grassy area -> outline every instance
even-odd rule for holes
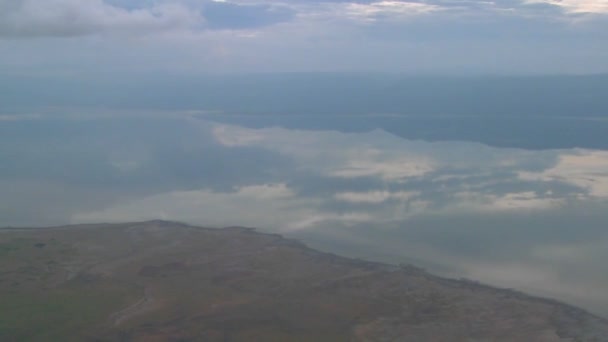
[[[108,323],[107,318],[113,312],[129,304],[135,296],[134,289],[101,282],[91,286],[72,285],[58,289],[32,292],[19,291],[5,292],[0,296],[0,341],[81,341],[83,337],[99,331],[104,325]]]
[[[68,243],[49,237],[32,238],[8,234],[0,236],[0,341],[80,341],[86,336],[103,328],[109,315],[132,302],[141,294],[136,288],[107,280],[97,279],[86,281],[76,278],[66,282],[66,271],[62,265],[77,256],[76,250]]]

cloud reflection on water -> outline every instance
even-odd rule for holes
[[[152,119],[142,123],[136,120],[112,118],[79,122],[13,122],[24,133],[1,137],[0,156],[8,162],[0,166],[1,214],[3,225],[47,224],[144,220],[158,218],[214,226],[245,225],[299,237],[316,246],[345,254],[393,262],[411,262],[449,276],[464,277],[550,296],[554,296],[608,315],[608,275],[604,262],[608,256],[608,233],[605,228],[608,217],[608,151],[575,149],[535,151],[489,147],[478,143],[408,141],[379,130],[363,133],[285,129],[278,127],[256,129],[192,119]]]

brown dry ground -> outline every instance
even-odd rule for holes
[[[313,250],[296,241],[243,228],[207,229],[162,220],[136,223],[87,225],[33,229],[0,229],[0,341],[336,341],[608,341],[608,322],[582,310],[553,301],[464,281],[451,280],[434,276],[412,266],[393,266],[346,258]]]

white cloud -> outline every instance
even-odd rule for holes
[[[554,17],[563,17],[556,11],[544,11],[541,6],[525,6],[523,1],[494,2],[486,1],[312,1],[248,0],[227,1],[237,7],[250,8],[265,7],[268,11],[250,11],[242,9],[252,24],[248,26],[231,16],[206,14],[205,5],[211,0],[164,0],[135,2],[146,5],[135,9],[127,9],[114,5],[118,0],[0,0],[0,38],[29,37],[81,37],[46,44],[44,39],[12,46],[2,39],[0,70],[39,75],[41,71],[62,74],[79,74],[78,70],[131,72],[135,70],[180,72],[325,71],[378,71],[426,73],[539,73],[593,73],[606,71],[605,52],[601,44],[606,22],[586,19],[587,25],[546,26],[556,24]],[[596,1],[563,1],[563,8],[574,13],[606,13],[604,3]],[[133,46],[132,41],[118,38],[146,37],[139,46]],[[275,7],[290,13],[273,21]],[[103,36],[91,45],[82,36]],[[252,27],[257,23],[275,23],[256,27]],[[487,37],[506,37],[499,40]]]
[[[235,126],[221,125],[216,125],[212,131],[214,137],[217,142],[223,145],[232,147],[237,146],[245,146],[252,145],[256,143],[262,142],[264,138],[263,134],[254,130]]]
[[[369,214],[363,213],[351,212],[353,213],[337,214],[328,213],[324,214],[319,214],[308,217],[302,219],[288,224],[286,229],[282,230],[286,232],[290,232],[312,228],[330,222],[339,222],[347,226],[360,223],[373,222],[377,222],[378,219]]]
[[[115,203],[112,207],[102,210],[73,214],[71,222],[121,222],[147,220],[160,218],[168,220],[184,221],[202,225],[220,227],[234,225],[239,225],[284,232],[290,232],[307,229],[330,223],[339,223],[347,226],[367,222],[377,222],[379,218],[367,213],[357,212],[338,213],[325,211],[318,209],[320,200],[296,197],[293,191],[283,183],[243,186],[232,192],[215,192],[208,189],[184,191],[174,191],[146,197],[123,203]]]
[[[518,172],[519,179],[534,181],[559,181],[569,183],[583,188],[587,190],[590,196],[597,197],[608,197],[608,151],[589,151],[581,150],[574,154],[565,154],[560,156],[559,161],[554,167],[540,172]]]
[[[200,23],[202,18],[195,12],[182,5],[165,3],[146,8],[130,10],[111,5],[101,0],[0,0],[0,36],[10,37],[37,36],[78,36],[99,33],[141,34],[188,27]]]
[[[413,156],[409,158],[404,158],[383,160],[379,158],[371,159],[366,158],[362,159],[355,159],[349,160],[345,166],[341,166],[336,168],[330,172],[330,176],[345,178],[353,178],[371,176],[380,177],[385,180],[396,180],[419,176],[426,174],[434,170],[433,162],[426,158]]]
[[[563,199],[559,199],[547,197],[540,197],[535,193],[531,191],[525,191],[527,192],[509,193],[502,195],[486,194],[471,192],[461,192],[454,194],[455,201],[453,205],[454,207],[485,211],[501,211],[524,210],[543,210],[550,209],[561,206],[564,202]]]
[[[527,4],[547,4],[559,7],[568,13],[577,14],[608,14],[608,0],[525,0],[524,3]]]
[[[378,177],[387,180],[397,180],[424,175],[435,169],[435,163],[432,158],[408,151],[407,146],[399,148],[384,148],[384,144],[403,143],[399,139],[382,131],[376,131],[363,134],[290,130],[276,127],[259,129],[253,129],[227,125],[214,125],[213,134],[216,141],[225,146],[257,146],[276,151],[299,161],[303,167],[314,165],[314,170],[323,174],[341,178]],[[374,140],[374,144],[366,143],[365,139]]]
[[[207,189],[183,191],[173,191],[145,197],[127,202],[117,203],[110,207],[102,210],[73,214],[71,222],[112,222],[145,220],[159,218],[190,222],[199,224],[216,226],[239,225],[278,229],[285,227],[294,222],[319,215],[315,209],[317,202],[314,200],[295,197],[292,190],[282,183],[243,186],[232,192],[215,192]]]
[[[240,196],[248,198],[264,200],[269,199],[281,199],[293,197],[296,195],[286,184],[282,183],[276,184],[268,184],[258,185],[244,186],[239,188],[236,194]]]
[[[378,1],[366,4],[362,3],[348,3],[344,4],[343,12],[347,17],[367,21],[374,21],[380,17],[389,17],[404,18],[412,16],[420,15],[438,11],[442,9],[440,6],[432,4],[418,2],[396,1]]]
[[[344,192],[335,194],[334,197],[337,200],[346,202],[357,203],[382,203],[390,199],[403,200],[403,201],[408,200],[418,195],[418,192],[411,192],[401,191],[397,192],[381,191],[371,191],[367,192]]]

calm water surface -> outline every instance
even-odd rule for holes
[[[409,140],[385,127],[362,129],[334,119],[329,127],[270,124],[251,125],[252,120],[220,120],[216,117],[189,113],[125,113],[80,115],[74,116],[0,115],[0,226],[24,226],[164,219],[209,226],[244,225],[300,238],[315,247],[346,255],[398,263],[412,263],[447,276],[462,277],[560,299],[608,317],[608,154],[608,150],[577,148],[549,149],[523,149],[519,140],[510,147],[492,147],[478,142]],[[448,122],[439,120],[433,124],[437,130]],[[539,142],[543,138],[535,135],[529,139]]]

